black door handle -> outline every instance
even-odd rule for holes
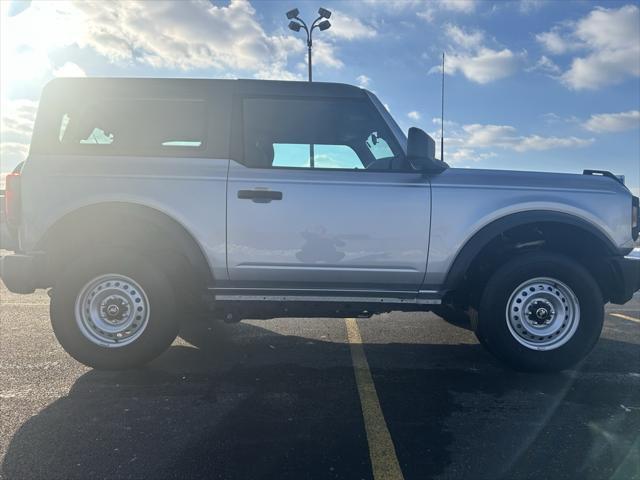
[[[256,189],[252,190],[239,190],[236,196],[240,199],[251,199],[255,203],[268,203],[274,200],[282,200],[283,195],[281,191],[261,190]]]

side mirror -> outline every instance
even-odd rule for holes
[[[411,127],[408,132],[407,153],[407,159],[415,170],[429,172],[440,172],[447,168],[447,164],[435,158],[435,140],[422,130],[415,127]]]

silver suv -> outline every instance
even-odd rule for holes
[[[343,84],[241,80],[107,79],[54,79],[42,94],[29,156],[20,170],[7,178],[7,218],[20,243],[16,254],[2,258],[2,278],[9,289],[20,294],[51,287],[51,319],[57,339],[73,357],[90,366],[111,369],[132,367],[153,359],[171,344],[188,312],[206,306],[229,321],[286,316],[365,316],[388,311],[426,311],[444,304],[471,313],[472,326],[482,344],[514,368],[555,371],[575,364],[592,349],[602,330],[605,302],[624,303],[640,288],[640,263],[628,256],[638,235],[638,201],[617,177],[605,171],[587,171],[581,175],[450,168],[435,158],[434,140],[414,127],[407,138],[373,93]]]

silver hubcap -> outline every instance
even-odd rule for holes
[[[535,350],[551,350],[561,346],[571,339],[577,330],[580,318],[580,310],[577,298],[571,289],[565,284],[553,278],[542,277],[529,280],[515,289],[507,302],[506,317],[509,330],[513,337],[521,344],[528,348]]]
[[[123,275],[113,274],[108,274],[97,277],[86,284],[80,292],[76,300],[75,311],[76,320],[80,330],[87,339],[98,345],[108,347],[120,347],[130,344],[140,337],[147,325],[150,311],[148,299],[142,288],[130,278]]]

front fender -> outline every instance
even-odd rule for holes
[[[510,214],[496,219],[485,225],[468,238],[456,254],[455,258],[447,272],[443,284],[444,290],[451,290],[461,283],[471,263],[488,243],[502,233],[515,227],[541,222],[568,225],[575,227],[596,238],[605,249],[606,254],[613,255],[623,255],[627,251],[621,251],[607,234],[596,224],[575,215],[563,212],[544,210],[531,210]]]

